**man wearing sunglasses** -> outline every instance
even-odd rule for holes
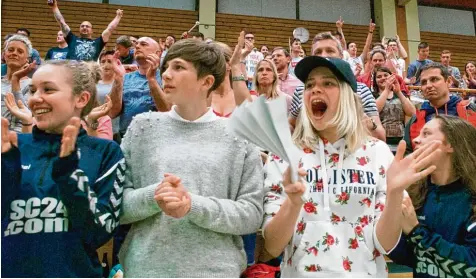
[[[251,87],[256,68],[256,64],[257,65],[259,61],[263,60],[264,58],[263,54],[257,50],[254,46],[255,38],[253,33],[249,32],[245,35],[245,48],[243,49],[243,53],[249,53],[246,57],[241,63],[245,64],[246,72],[247,72],[247,76],[248,82],[247,80],[248,87],[249,89],[253,89]]]

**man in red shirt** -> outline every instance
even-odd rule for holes
[[[371,71],[357,77],[357,81],[366,84],[370,89],[373,93],[376,89],[372,87],[374,84],[373,79],[374,81],[375,70],[380,67],[386,66],[386,51],[379,49],[375,49],[370,52],[370,57]],[[405,95],[409,95],[409,91],[402,77],[398,75],[395,75],[400,85],[402,91]]]

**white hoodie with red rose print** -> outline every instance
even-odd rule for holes
[[[307,189],[306,201],[296,222],[293,238],[285,249],[281,271],[282,277],[387,277],[388,273],[384,257],[385,251],[377,239],[375,229],[384,207],[386,194],[386,171],[393,159],[393,154],[384,142],[372,138],[352,154],[345,148],[345,140],[341,139],[333,144],[321,139],[315,151],[305,147],[299,166],[307,171],[305,182]],[[286,198],[282,182],[283,173],[289,165],[272,153],[267,160],[265,185],[267,193],[264,202],[265,216],[263,230],[277,212]]]

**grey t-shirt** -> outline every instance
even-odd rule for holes
[[[20,120],[13,116],[6,106],[4,100],[7,93],[13,93],[16,101],[22,100],[26,108],[27,106],[28,94],[30,90],[29,87],[31,80],[30,78],[22,79],[20,82],[20,92],[12,92],[11,82],[5,77],[1,79],[1,107],[2,117],[5,117],[9,122],[9,128],[17,132],[21,132],[22,124]]]

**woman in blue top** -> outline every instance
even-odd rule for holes
[[[406,265],[413,268],[414,277],[476,277],[476,177],[474,173],[476,164],[476,127],[458,117],[441,115],[426,123],[419,136],[414,140],[417,148],[433,140],[439,140],[443,143],[440,148],[441,158],[433,164],[437,167],[429,177],[410,187],[408,191],[410,197],[403,200],[403,207],[402,236],[396,249],[388,256],[397,263]]]
[[[96,250],[112,237],[117,228],[122,197],[122,175],[124,171],[124,159],[119,146],[111,141],[88,136],[85,130],[81,128],[80,119],[91,111],[96,94],[96,87],[91,71],[86,63],[73,61],[53,61],[39,68],[33,76],[28,104],[36,120],[36,124],[31,134],[18,134],[8,130],[8,120],[2,117],[2,199],[1,203],[2,231],[2,277],[101,277],[102,273]]]

